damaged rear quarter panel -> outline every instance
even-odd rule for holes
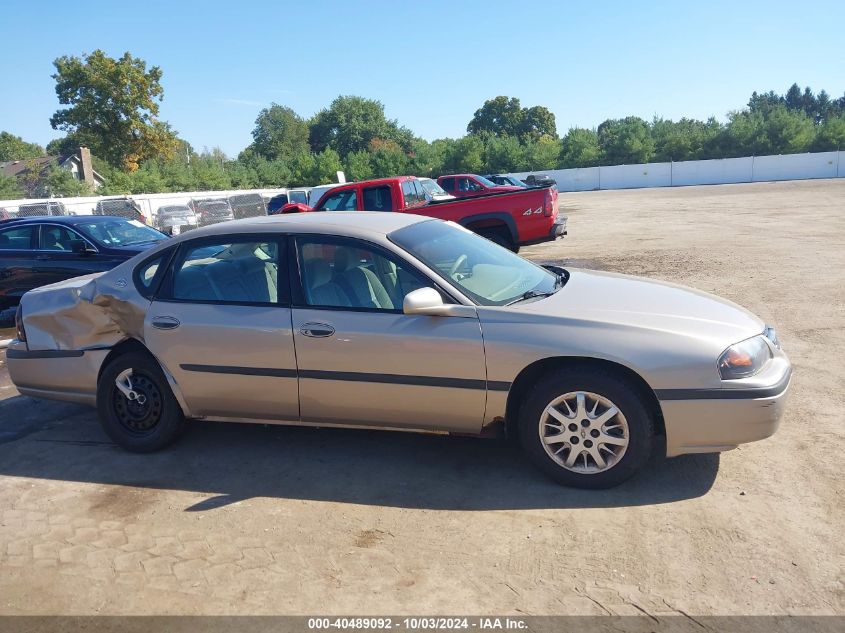
[[[21,306],[29,350],[80,350],[109,348],[128,338],[134,338],[143,342],[144,317],[150,302],[137,291],[132,279],[132,272],[142,257],[134,257],[108,272],[77,277],[29,291],[22,297]],[[147,251],[142,258],[149,257],[151,253]]]

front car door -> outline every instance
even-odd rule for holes
[[[144,326],[146,343],[174,378],[192,416],[296,422],[299,418],[296,365],[291,328],[287,270],[279,264],[284,261],[285,240],[277,235],[239,234],[188,240],[179,245],[148,310]],[[156,275],[145,275],[142,263],[136,276],[136,285]]]
[[[292,320],[299,374],[301,421],[309,423],[448,430],[477,433],[481,428],[486,402],[486,366],[480,326],[477,318],[434,317],[402,314],[403,297],[411,290],[436,284],[386,248],[360,240],[317,235],[292,238],[291,261],[293,301]]]
[[[100,253],[98,248],[92,242],[70,227],[60,224],[43,223],[39,225],[38,247],[35,253],[34,275],[39,286],[44,285],[87,274],[109,270],[127,258]],[[82,240],[90,250],[83,253],[73,252],[73,242]]]
[[[22,224],[0,229],[0,309],[17,304],[23,294],[37,285],[34,272],[35,260],[35,249],[37,245],[38,233],[36,224]]]

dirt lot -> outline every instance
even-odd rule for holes
[[[738,301],[777,325],[797,372],[782,429],[771,439],[721,455],[654,460],[640,477],[612,491],[583,493],[547,483],[505,442],[389,433],[213,424],[197,425],[175,449],[147,457],[124,453],[108,442],[89,409],[21,398],[3,375],[0,409],[0,613],[312,613],[735,614],[845,614],[845,481],[841,466],[845,448],[845,180],[564,194],[561,202],[571,221],[566,240],[525,250],[531,258],[647,275],[691,285]]]

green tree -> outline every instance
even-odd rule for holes
[[[313,184],[321,184],[337,182],[337,172],[343,169],[342,162],[339,153],[329,147],[314,156],[314,169],[312,179]]]
[[[546,108],[542,106],[535,106],[523,110],[523,118],[520,133],[520,137],[527,140],[537,140],[544,136],[553,139],[558,139],[557,134],[555,118],[554,114]]]
[[[327,148],[331,148],[344,158],[351,152],[367,150],[371,141],[377,138],[394,141],[407,150],[413,137],[410,131],[399,126],[397,122],[386,118],[383,104],[378,101],[355,96],[339,96],[331,104],[328,109],[320,110],[312,120],[310,127],[310,146],[316,154]]]
[[[378,139],[374,139],[370,144],[370,148],[371,158],[370,163],[372,167],[373,177],[379,178],[397,176],[405,174],[408,170],[409,161],[408,157],[399,145],[394,141]]]
[[[300,151],[307,151],[309,147],[309,127],[307,122],[300,117],[290,108],[273,103],[270,107],[262,110],[256,119],[254,128],[252,132],[253,140],[252,149],[259,155],[269,160],[286,159]]]
[[[444,154],[442,144],[436,142],[430,143],[422,139],[414,139],[411,144],[411,150],[409,154],[409,164],[408,169],[410,173],[418,176],[429,177],[440,174],[443,170]]]
[[[469,135],[456,140],[446,139],[445,144],[443,171],[450,173],[476,173],[481,172],[484,164],[484,145],[481,139],[475,135]]]
[[[348,178],[352,181],[368,180],[374,177],[373,168],[371,164],[371,154],[366,151],[359,151],[357,152],[351,152],[346,158],[345,167],[345,172]]]
[[[477,109],[467,127],[467,132],[474,135],[486,133],[499,136],[506,135],[518,136],[523,130],[524,113],[518,98],[498,96],[493,99],[485,101],[481,108]]]
[[[13,177],[4,175],[0,173],[0,200],[11,199],[17,199],[23,197],[24,193],[18,184],[17,180]]]
[[[36,158],[45,155],[45,149],[34,143],[28,143],[21,138],[3,130],[0,134],[0,161],[9,161]]]
[[[648,123],[637,117],[630,116],[623,119],[607,120],[600,124],[597,131],[600,145],[604,158],[603,163],[610,165],[646,163],[654,157],[655,145]]]
[[[149,158],[173,156],[178,148],[176,136],[167,124],[157,119],[163,91],[160,83],[162,72],[156,65],[147,70],[146,62],[127,53],[118,59],[113,59],[99,49],[83,57],[64,56],[54,60],[57,97],[61,105],[69,107],[58,110],[50,119],[52,127],[68,132],[76,138],[79,144],[88,146],[93,152],[113,165],[131,171],[137,169],[140,162]]]
[[[845,150],[845,115],[833,118],[829,118],[817,128],[815,138],[812,145],[812,151],[824,151]]]
[[[485,145],[484,160],[484,171],[492,173],[505,172],[517,172],[529,169],[526,164],[526,150],[516,137],[508,136],[492,137],[488,138]]]
[[[677,122],[655,117],[651,127],[651,132],[655,142],[655,151],[654,160],[663,162],[668,161],[682,161],[699,159],[704,157],[705,149],[722,128],[713,117],[706,122],[685,118]]]
[[[598,135],[595,130],[580,128],[571,128],[561,141],[561,149],[559,163],[562,168],[590,167],[601,165],[602,154],[599,142]]]
[[[526,171],[557,169],[562,147],[559,140],[545,134],[535,141],[528,142],[525,146],[525,155]]]
[[[61,168],[57,166],[52,166],[47,169],[46,175],[45,192],[50,196],[60,196],[64,197],[93,195],[92,189],[86,182],[78,180],[74,177],[70,171]]]

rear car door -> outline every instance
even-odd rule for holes
[[[169,269],[156,290],[144,324],[145,342],[173,376],[192,415],[202,417],[295,421],[299,418],[296,364],[292,337],[287,270],[279,263],[284,262],[285,241],[276,234],[239,234],[195,239],[182,242],[174,254]],[[136,271],[136,283],[141,291],[142,279],[156,277],[146,273],[142,263]],[[162,264],[152,259],[149,266]]]
[[[486,368],[480,325],[477,318],[434,317],[402,314],[403,298],[409,291],[436,284],[396,255],[379,246],[360,240],[315,235],[295,237],[291,265],[299,273],[292,276],[293,303],[292,316],[299,375],[301,421],[314,423],[479,432],[482,423],[486,400]]]

